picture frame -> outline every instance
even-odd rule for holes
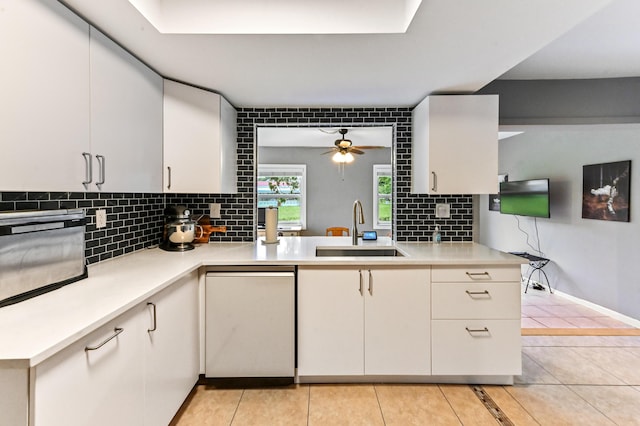
[[[587,165],[583,166],[582,218],[609,221],[630,222],[630,202],[631,160],[613,162]]]

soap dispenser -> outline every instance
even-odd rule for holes
[[[441,242],[441,235],[438,226],[436,226],[432,234],[432,240],[434,244],[440,244]]]

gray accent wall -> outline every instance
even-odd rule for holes
[[[337,226],[343,226],[350,229],[352,221],[352,207],[355,199],[359,199],[363,205],[365,217],[365,224],[358,226],[359,231],[366,230],[373,230],[373,164],[391,164],[391,149],[368,150],[364,155],[357,155],[353,163],[345,165],[343,176],[337,164],[331,160],[331,154],[323,154],[328,148],[293,148],[259,147],[258,152],[258,163],[283,164],[307,164],[307,228],[302,235],[325,235],[326,227]],[[392,230],[377,230],[379,235],[385,235]]]
[[[480,196],[477,212],[479,219],[479,242],[502,251],[526,251],[533,254],[538,243],[544,255],[553,261],[545,268],[553,288],[640,320],[640,142],[640,103],[638,78],[597,81],[568,81],[564,87],[559,81],[517,82],[495,82],[483,89],[483,93],[501,93],[501,124],[508,124],[514,129],[525,130],[523,134],[499,141],[499,172],[509,174],[509,180],[550,178],[551,217],[547,219],[518,218],[488,210],[488,196]],[[631,160],[630,223],[582,219],[583,165]]]
[[[520,217],[520,232],[516,217],[488,210],[488,196],[481,196],[479,205],[480,227],[480,243],[505,251],[525,251],[536,254],[527,243],[527,238],[535,248],[539,242],[544,256],[553,260],[545,269],[554,288],[640,320],[640,213],[640,163],[640,127],[633,125],[614,128],[597,126],[589,128],[533,130],[500,142],[499,162],[500,172],[509,174],[509,181],[536,178],[550,178],[551,217],[547,219]],[[631,182],[630,223],[582,219],[582,165],[632,160]],[[534,279],[539,279],[536,273]]]

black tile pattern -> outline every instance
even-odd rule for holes
[[[227,225],[227,234],[212,234],[211,241],[254,241],[254,134],[256,126],[265,125],[291,126],[310,125],[353,126],[394,125],[396,129],[395,155],[397,167],[395,171],[397,196],[395,205],[394,234],[397,241],[429,241],[435,223],[440,227],[443,241],[471,241],[473,236],[473,224],[472,197],[468,195],[446,195],[432,196],[411,194],[411,108],[242,108],[238,110],[237,137],[238,194],[171,194],[51,192],[0,192],[0,211],[83,208],[87,210],[86,253],[88,265],[157,244],[162,233],[164,207],[169,204],[181,204],[189,207],[194,214],[208,214],[210,203],[221,203],[221,218],[212,220],[213,225]],[[435,203],[451,203],[451,218],[434,220]],[[95,228],[95,211],[99,207],[107,210],[107,227],[99,230]]]
[[[434,196],[410,194],[411,176],[411,108],[386,107],[385,108],[238,108],[238,134],[239,154],[244,153],[253,157],[254,129],[256,125],[276,125],[281,126],[316,125],[349,126],[396,125],[396,141],[395,152],[396,164],[395,177],[397,196],[395,205],[394,234],[397,241],[430,241],[435,223],[440,227],[443,241],[473,241],[473,220],[472,197],[468,195],[444,195]],[[435,219],[434,213],[436,203],[446,202],[451,204],[451,219]],[[251,191],[251,200],[253,200],[253,168],[244,177],[247,191]],[[252,161],[246,164],[253,166]],[[244,213],[252,215],[252,211]]]
[[[72,209],[81,208],[86,210],[87,222],[85,237],[86,243],[85,257],[88,265],[138,250],[158,243],[162,232],[162,218],[164,207],[164,194],[117,193],[20,192],[1,192],[0,197],[0,211],[43,210]],[[105,209],[107,214],[107,227],[98,230],[95,225],[95,209]]]

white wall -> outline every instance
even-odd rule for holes
[[[553,261],[546,269],[553,288],[640,320],[640,207],[640,169],[634,170],[640,166],[640,125],[618,125],[614,126],[583,126],[579,127],[549,126],[530,129],[523,134],[501,141],[499,151],[499,172],[509,174],[509,180],[550,177],[551,197],[551,219],[537,219],[541,250]],[[581,219],[582,181],[582,165],[631,160],[630,223]],[[505,251],[534,251],[526,243],[526,236],[518,230],[515,217],[488,210],[487,196],[481,196],[479,205],[480,243]],[[534,219],[520,217],[521,227],[531,235],[530,241],[536,246]]]

